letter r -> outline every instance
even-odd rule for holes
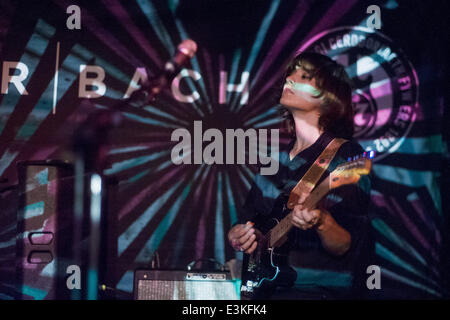
[[[20,62],[12,61],[4,61],[3,64],[2,76],[2,80],[1,93],[6,95],[8,92],[8,84],[13,83],[18,91],[22,95],[29,95],[22,83],[27,77],[29,73],[28,67],[24,63]],[[16,69],[21,72],[17,75],[10,75],[10,69]]]

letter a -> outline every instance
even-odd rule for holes
[[[375,5],[370,5],[367,9],[366,13],[372,13],[372,15],[368,17],[367,22],[367,27],[371,29],[381,29],[381,11],[379,6]]]
[[[367,267],[366,273],[368,274],[373,273],[373,274],[369,276],[366,282],[366,285],[369,290],[377,289],[381,289],[381,270],[379,266],[375,265],[371,265]]]
[[[81,274],[80,267],[76,265],[71,265],[67,267],[66,272],[67,274],[71,274],[68,278],[66,282],[67,288],[70,290],[77,289],[81,289]]]
[[[127,90],[124,96],[122,97],[126,99],[130,97],[134,91],[138,90],[139,86],[138,85],[139,81],[146,82],[148,81],[148,76],[145,68],[137,68],[135,72]]]
[[[171,154],[171,159],[173,163],[177,165],[184,164],[191,164],[191,137],[190,133],[187,129],[183,128],[178,128],[172,132],[171,141],[179,141],[179,143],[175,145],[172,149]],[[181,142],[180,140],[181,137]]]
[[[71,6],[67,7],[66,14],[71,14],[67,19],[66,24],[67,28],[71,30],[76,29],[81,29],[81,11],[79,6],[75,5],[69,5]]]

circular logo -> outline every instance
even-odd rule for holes
[[[354,121],[355,125],[355,137],[366,151],[376,151],[376,156],[374,160],[378,160],[397,150],[400,146],[409,132],[416,118],[418,107],[418,80],[416,72],[400,48],[384,35],[374,30],[362,27],[341,27],[321,32],[305,43],[298,51],[310,50],[326,55],[344,66],[354,85],[354,89],[352,99],[355,111]]]

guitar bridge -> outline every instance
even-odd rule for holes
[[[253,288],[258,286],[258,282],[253,281],[249,280],[246,283],[246,285],[242,285],[241,287],[241,291],[244,292],[253,292],[254,290]]]

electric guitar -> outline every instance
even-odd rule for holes
[[[273,214],[275,209],[280,207],[280,202],[284,202],[283,209],[280,216],[285,216],[280,221],[272,219],[276,221],[265,226],[257,226],[261,231],[270,230],[265,235],[258,240],[258,246],[252,254],[245,254],[243,262],[241,282],[241,300],[262,299],[266,299],[264,295],[267,290],[276,286],[291,286],[297,277],[295,270],[288,265],[287,260],[289,247],[286,243],[289,231],[293,228],[291,221],[292,209],[297,205],[298,195],[291,193],[288,200],[279,197],[274,205]],[[373,154],[370,154],[370,159],[365,153],[359,157],[354,157],[353,160],[339,165],[320,184],[316,186],[303,203],[304,208],[314,209],[319,201],[331,190],[339,187],[343,185],[356,184],[359,180],[361,175],[368,175],[371,171]]]

